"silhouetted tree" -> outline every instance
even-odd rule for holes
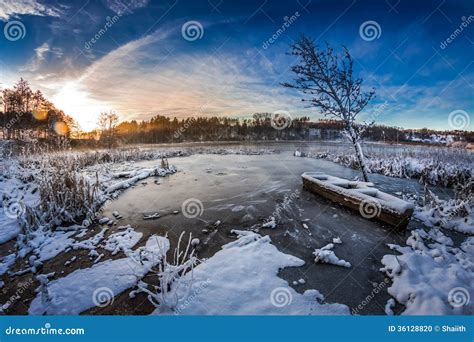
[[[101,132],[100,139],[104,141],[110,147],[115,143],[116,129],[119,119],[118,115],[112,111],[104,112],[100,113],[97,124]]]
[[[375,88],[368,92],[361,91],[362,79],[354,77],[353,70],[353,60],[347,48],[344,47],[342,53],[338,55],[328,44],[325,49],[319,48],[312,40],[303,35],[292,46],[290,54],[299,58],[299,63],[290,68],[296,76],[294,83],[283,83],[285,87],[293,88],[299,90],[307,97],[302,99],[312,106],[319,108],[324,115],[341,120],[345,123],[344,128],[354,147],[363,176],[364,180],[368,182],[368,172],[360,144],[361,134],[361,125],[356,124],[356,119],[358,115],[375,95]]]

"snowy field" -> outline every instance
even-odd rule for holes
[[[0,302],[3,314],[59,315],[96,314],[212,315],[288,315],[403,314],[407,315],[472,314],[474,290],[474,219],[472,189],[473,152],[449,149],[415,147],[367,146],[371,181],[381,190],[413,203],[415,211],[407,231],[398,233],[303,190],[300,175],[307,171],[318,171],[353,180],[359,176],[348,149],[334,144],[287,144],[162,146],[110,151],[57,153],[3,158],[1,164],[0,189],[2,193],[2,209],[0,213]]]

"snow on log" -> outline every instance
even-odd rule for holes
[[[302,176],[304,188],[315,194],[352,209],[358,210],[361,216],[367,219],[375,219],[401,229],[406,228],[414,209],[414,205],[396,197],[383,192],[373,187],[373,183],[368,182],[352,181],[332,176],[319,172],[304,172]]]

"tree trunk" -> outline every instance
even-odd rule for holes
[[[349,127],[349,132],[356,154],[364,180],[365,182],[369,182],[368,171],[365,161],[362,149],[359,142],[359,138],[353,127]]]
[[[355,149],[358,160],[361,170],[363,177],[365,182],[369,182],[368,172],[361,146],[360,145],[358,141],[357,140],[354,144]]]

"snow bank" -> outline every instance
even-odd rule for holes
[[[4,215],[0,214],[0,244],[2,244],[18,236],[21,231],[20,227],[17,220],[14,220],[9,218]]]
[[[109,260],[96,264],[89,268],[76,270],[65,277],[46,283],[47,297],[41,287],[36,290],[38,294],[31,304],[29,310],[29,315],[77,315],[86,310],[100,304],[103,299],[99,296],[107,295],[109,303],[113,301],[113,297],[132,287],[152,269],[169,249],[169,240],[163,237],[153,236],[148,239],[145,247],[139,249],[129,257],[113,260]]]
[[[0,264],[0,276],[4,275],[8,270],[14,263],[16,259],[16,255],[13,253],[8,255],[7,255],[1,259]]]
[[[139,181],[152,176],[159,176],[163,177],[169,174],[172,174],[176,172],[176,168],[172,167],[168,169],[154,168],[138,170],[127,172],[123,172],[114,175],[114,178],[130,177],[125,180],[118,182],[114,183],[106,188],[106,193],[112,193],[118,190],[124,189],[128,188]]]
[[[175,309],[174,314],[195,315],[326,315],[332,314],[336,315],[349,314],[349,308],[341,304],[322,304],[323,296],[316,290],[309,290],[301,295],[291,288],[287,282],[277,276],[279,270],[285,267],[296,267],[305,264],[302,260],[293,256],[282,253],[272,244],[269,236],[263,237],[251,231],[233,231],[238,234],[239,239],[226,245],[212,257],[196,267],[193,272],[185,275],[182,281],[189,285],[180,287],[177,294],[179,298],[184,298]],[[160,314],[159,307],[153,314]]]
[[[2,168],[2,174],[0,174],[0,245],[18,236],[21,231],[17,216],[23,214],[25,210],[25,205],[36,205],[39,198],[35,184],[23,181],[26,176],[18,166],[18,162],[15,160],[8,161],[10,165],[5,165],[6,161],[0,162],[0,168]]]
[[[47,235],[40,235],[34,240],[29,242],[34,244],[38,240],[38,245],[33,252],[39,256],[39,260],[43,262],[49,260],[53,258],[62,252],[67,248],[71,246],[75,240],[71,236],[77,233],[73,231],[69,232],[65,232],[57,231]]]
[[[432,315],[473,314],[473,306],[469,298],[474,298],[474,255],[472,249],[467,246],[472,242],[469,238],[462,246],[466,250],[448,246],[452,241],[444,239],[440,231],[427,233],[420,229],[411,232],[411,236],[407,240],[407,246],[389,245],[390,248],[402,254],[400,255],[386,255],[382,258],[383,270],[393,281],[392,287],[388,288],[388,293],[395,297],[397,301],[405,305],[406,309],[402,314],[407,315]],[[426,241],[435,241],[427,245]]]

